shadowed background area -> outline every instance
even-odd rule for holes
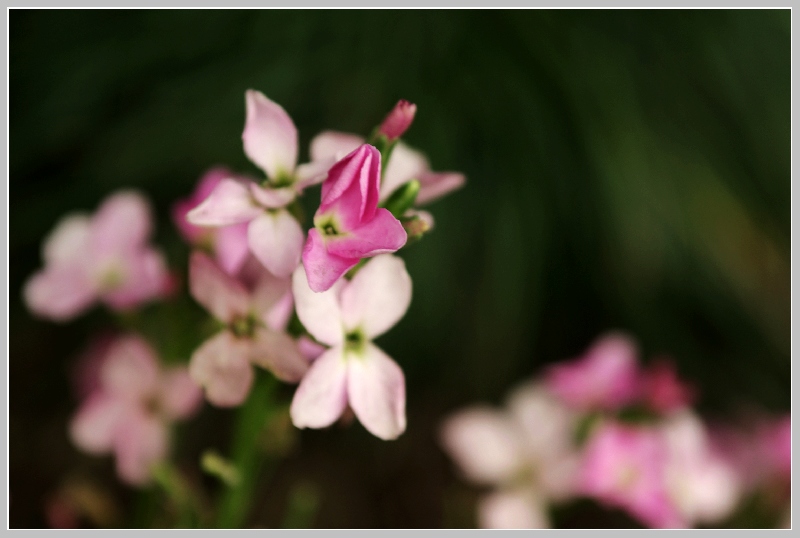
[[[132,186],[146,193],[157,211],[157,239],[184,282],[188,252],[168,216],[172,202],[189,194],[198,178],[214,164],[254,173],[241,148],[245,89],[256,88],[287,109],[300,131],[301,163],[308,159],[308,141],[324,128],[367,135],[401,97],[419,105],[415,122],[403,140],[427,153],[434,170],[459,170],[467,176],[466,187],[429,206],[437,225],[431,234],[402,253],[414,282],[414,298],[405,319],[378,342],[406,373],[409,430],[389,444],[370,436],[360,425],[299,433],[292,452],[260,493],[250,526],[281,526],[284,507],[303,484],[318,492],[318,509],[309,524],[320,527],[471,527],[476,489],[461,483],[437,442],[438,423],[454,408],[478,401],[498,402],[510,387],[554,361],[576,356],[602,331],[621,328],[638,338],[644,360],[666,353],[700,390],[699,411],[726,418],[751,405],[777,412],[789,410],[790,394],[790,11],[357,11],[92,11],[10,11],[10,272],[10,526],[43,527],[45,499],[71,475],[88,476],[110,490],[123,510],[141,515],[149,502],[115,483],[111,459],[85,457],[69,444],[65,424],[77,406],[68,379],[78,354],[111,317],[102,307],[68,324],[33,319],[21,303],[22,283],[41,266],[40,243],[62,215],[73,210],[93,211],[111,191]],[[207,318],[189,298],[146,308],[140,316],[144,331],[168,360],[185,362],[202,337],[194,329]],[[206,406],[201,416],[181,429],[176,458],[191,472],[205,447],[226,448],[232,413]],[[598,508],[564,525],[620,524]],[[311,213],[319,199],[315,189],[303,200]]]

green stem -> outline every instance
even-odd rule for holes
[[[231,458],[241,478],[237,485],[224,490],[220,501],[217,524],[217,528],[240,528],[248,516],[254,489],[264,460],[259,448],[259,436],[263,429],[266,419],[274,405],[274,397],[277,387],[277,381],[274,376],[257,368],[256,380],[247,401],[238,411],[231,451]]]

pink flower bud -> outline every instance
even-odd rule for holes
[[[401,99],[383,121],[379,129],[379,133],[384,135],[390,140],[394,140],[402,136],[412,123],[416,112],[416,105],[405,100]]]

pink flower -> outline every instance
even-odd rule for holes
[[[384,440],[395,439],[405,430],[405,380],[400,366],[370,341],[385,332],[399,321],[410,304],[412,288],[411,280],[401,259],[390,255],[380,255],[371,260],[349,281],[341,280],[328,291],[317,293],[310,288],[304,269],[299,266],[292,278],[298,317],[310,334],[320,342],[331,347],[314,360],[294,395],[290,410],[293,423],[299,428],[321,428],[329,426],[341,416],[349,405],[359,420],[370,433]]]
[[[592,497],[609,506],[624,509],[647,525],[656,528],[684,527],[686,523],[673,505],[668,495],[665,480],[665,469],[667,454],[665,444],[657,431],[649,428],[640,428],[608,422],[599,426],[586,445],[580,475],[580,492]]]
[[[420,183],[420,189],[416,199],[416,205],[425,205],[463,186],[465,182],[464,174],[454,172],[433,172],[427,159],[423,154],[400,141],[394,146],[389,161],[385,165],[379,199],[383,202],[397,189],[412,179],[417,179]],[[327,159],[340,159],[364,143],[364,139],[356,135],[332,131],[324,131],[316,136],[311,143],[311,154],[312,162],[323,162]]]
[[[532,487],[521,486],[516,488],[493,492],[482,497],[478,503],[478,523],[481,528],[513,529],[542,528],[547,528],[551,527],[546,501],[536,489]]]
[[[253,290],[249,291],[238,281],[218,268],[208,256],[200,252],[193,252],[190,259],[190,294],[218,320],[225,324],[225,328],[202,344],[192,355],[189,368],[192,379],[205,388],[206,397],[212,404],[225,407],[239,405],[247,398],[254,378],[253,364],[268,369],[283,381],[296,382],[302,377],[309,363],[301,354],[294,340],[284,332],[291,313],[291,296],[288,279],[280,279],[265,271]]]
[[[314,218],[314,227],[310,230],[302,256],[310,288],[316,292],[328,290],[346,271],[354,266],[363,258],[396,251],[405,244],[407,237],[402,225],[386,208],[378,208],[378,192],[380,180],[380,153],[372,146],[364,144],[334,165],[330,170],[322,186],[322,200]]]
[[[168,289],[170,280],[162,254],[147,244],[152,226],[150,207],[146,199],[136,192],[124,191],[115,194],[106,199],[94,215],[72,214],[63,218],[45,241],[43,247],[44,268],[29,279],[24,288],[24,299],[29,309],[37,315],[57,321],[64,321],[79,315],[100,300],[116,311],[130,309],[141,303],[163,296]]]
[[[546,373],[546,384],[551,391],[570,405],[578,409],[587,410],[599,409],[613,411],[633,402],[639,396],[639,377],[636,344],[625,335],[612,333],[597,340],[582,357],[569,362],[551,366]]]
[[[666,414],[689,407],[694,401],[696,392],[693,387],[681,381],[677,375],[674,363],[666,359],[658,359],[652,363],[642,376],[642,396],[647,406],[659,413]]]
[[[401,99],[390,112],[379,127],[379,133],[385,136],[391,141],[395,140],[403,135],[410,126],[413,121],[416,111],[416,105],[405,100]]]
[[[122,480],[133,485],[142,485],[149,481],[151,467],[167,457],[169,424],[173,421],[190,417],[197,409],[201,395],[199,389],[189,378],[186,367],[161,368],[154,352],[146,342],[137,336],[120,337],[108,348],[98,372],[99,385],[84,401],[70,425],[70,434],[73,441],[82,450],[94,454],[115,453],[117,472]]]
[[[228,177],[221,180],[205,200],[187,214],[187,220],[194,225],[216,227],[247,223],[247,240],[251,252],[270,272],[280,277],[288,277],[299,264],[305,236],[300,225],[286,208],[305,187],[323,180],[328,169],[333,163],[333,159],[297,166],[298,138],[296,127],[284,109],[257,91],[249,90],[245,93],[247,115],[243,136],[244,150],[249,159],[266,173],[267,179],[262,185],[243,178]]]
[[[248,223],[240,223],[229,226],[213,227],[207,227],[192,225],[186,218],[188,213],[208,198],[215,188],[222,180],[237,177],[225,168],[217,167],[206,172],[200,180],[191,196],[177,201],[173,204],[172,211],[173,220],[183,238],[193,246],[207,249],[213,253],[218,264],[229,274],[235,275],[241,268],[248,257],[249,251],[247,236]],[[238,178],[241,182],[244,178]]]

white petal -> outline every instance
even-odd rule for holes
[[[279,210],[274,212],[264,212],[250,223],[248,230],[248,241],[251,251],[256,257],[270,272],[279,277],[288,277],[299,265],[305,239],[303,231],[296,219],[287,210]]]
[[[242,135],[245,153],[251,161],[264,171],[269,178],[276,179],[282,174],[293,174],[297,160],[298,142],[297,129],[289,116],[282,107],[257,91],[249,90],[245,94],[247,114],[245,127]]]
[[[358,356],[351,353],[348,357],[348,397],[351,407],[361,423],[370,433],[384,440],[394,439],[404,432],[406,427],[405,404],[405,382],[402,370],[389,356],[372,343],[366,343],[362,354]]]
[[[186,218],[191,224],[202,226],[227,226],[249,221],[261,214],[263,209],[253,202],[247,183],[228,178],[221,180],[208,197],[196,207],[187,213]]]
[[[367,338],[371,339],[385,332],[400,320],[409,307],[412,293],[412,283],[401,258],[387,254],[374,257],[359,270],[342,292],[341,299],[342,315],[345,327],[349,330],[361,328]]]
[[[45,240],[42,255],[46,265],[56,265],[82,261],[87,255],[88,242],[90,227],[90,218],[84,214],[71,214],[62,218]]]
[[[193,353],[189,368],[192,379],[205,388],[208,401],[215,405],[223,407],[237,406],[245,400],[250,390],[254,378],[254,374],[249,358],[251,351],[251,341],[237,338],[227,331],[222,331],[215,336],[205,342]]]
[[[197,251],[192,253],[190,260],[189,274],[190,294],[213,315],[222,322],[231,322],[235,316],[247,315],[250,305],[250,296],[241,284],[232,277],[223,272],[208,256],[203,253]]]
[[[299,382],[308,369],[308,362],[301,353],[296,342],[285,333],[259,328],[254,336],[254,344],[251,351],[251,361],[255,364],[273,372],[278,379],[291,383]]]
[[[254,183],[249,183],[250,192],[254,200],[263,207],[272,209],[283,208],[295,199],[296,193],[293,187],[274,188],[270,187],[263,187]]]
[[[344,336],[338,297],[341,285],[338,281],[331,289],[324,292],[315,292],[310,289],[304,268],[301,264],[294,272],[292,289],[295,299],[295,306],[298,317],[310,334],[320,342],[333,346],[342,343]]]
[[[299,428],[321,428],[329,426],[339,418],[347,405],[347,366],[342,347],[334,347],[322,354],[311,366],[298,387],[292,401],[290,412],[293,424]]]
[[[420,152],[409,147],[400,140],[392,151],[389,161],[385,168],[381,185],[380,194],[381,201],[385,200],[399,187],[412,179],[418,179],[420,175],[430,168],[427,158]]]
[[[339,160],[357,148],[365,142],[363,138],[354,134],[332,131],[323,131],[313,138],[310,145],[310,156],[312,161],[320,161],[333,158],[334,162]]]

